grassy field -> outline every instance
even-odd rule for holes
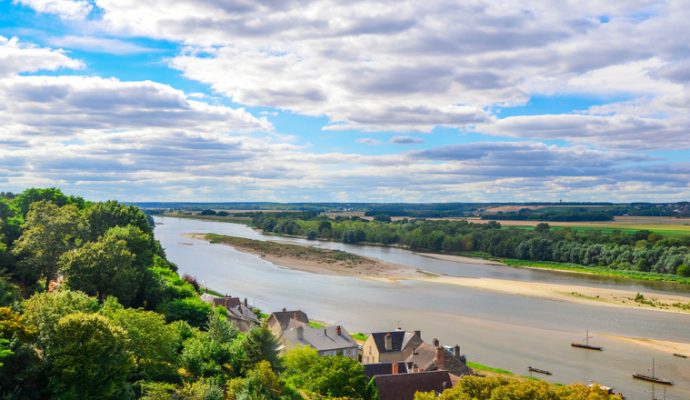
[[[467,365],[471,368],[476,371],[484,372],[488,372],[496,374],[509,375],[515,375],[511,372],[500,368],[491,367],[477,362],[467,361]]]
[[[591,267],[574,264],[551,262],[522,260],[518,259],[496,259],[499,261],[511,267],[524,268],[534,268],[563,271],[592,274],[596,275],[627,278],[639,280],[656,281],[665,281],[686,284],[690,284],[690,277],[683,277],[675,275],[635,271],[625,271],[609,269],[602,267]]]

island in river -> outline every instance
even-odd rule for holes
[[[488,278],[474,278],[442,275],[403,265],[387,262],[342,251],[295,244],[291,244],[209,233],[203,234],[198,233],[189,235],[194,238],[231,246],[240,251],[256,255],[274,264],[311,273],[329,274],[351,276],[393,282],[403,280],[412,280],[446,284],[559,301],[618,307],[646,309],[670,312],[690,313],[690,298],[676,294],[644,293],[618,289]]]

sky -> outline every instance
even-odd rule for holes
[[[690,200],[690,11],[690,0],[645,1],[385,0],[0,0],[0,187],[3,192],[52,186],[95,200],[153,201],[410,202],[632,201],[668,202]]]

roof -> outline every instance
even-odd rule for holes
[[[222,306],[227,309],[229,309],[235,307],[240,306],[242,303],[241,299],[237,297],[225,296],[226,297],[222,297],[213,299],[213,303],[214,307]]]
[[[444,348],[439,348],[427,343],[423,343],[415,349],[414,353],[404,360],[415,365],[424,371],[445,370],[457,376],[468,375],[473,371],[467,366],[463,356],[459,357],[455,357],[454,353]],[[443,365],[438,365],[437,360],[437,353],[439,349],[443,351]]]
[[[452,383],[450,375],[447,371],[435,371],[431,372],[426,372],[375,376],[374,379],[377,387],[379,400],[413,400],[416,392],[427,392],[434,391],[439,393],[448,388],[452,388]]]
[[[270,315],[269,319],[269,323],[272,323],[274,321],[280,324],[281,331],[287,329],[291,319],[295,319],[304,323],[308,323],[309,321],[307,314],[300,310],[295,311],[286,311],[274,312]]]
[[[418,338],[414,332],[409,332],[398,330],[394,331],[388,332],[382,332],[372,333],[374,341],[379,353],[396,352],[401,351],[406,348],[413,338]],[[392,350],[388,351],[385,348],[385,338],[387,334],[390,334],[392,338]],[[421,338],[419,338],[419,342],[421,343]]]
[[[257,316],[249,307],[245,307],[245,306],[241,304],[237,306],[227,309],[230,318],[233,318],[243,320],[247,320],[258,323],[260,322]]]
[[[363,366],[365,375],[369,378],[379,375],[387,375],[392,374],[393,363],[388,362],[384,363],[364,364]],[[405,362],[398,362],[398,373],[406,373],[411,370]]]
[[[337,330],[338,326],[330,326],[323,328],[312,328],[305,324],[297,327],[293,322],[293,328],[284,331],[282,337],[283,341],[290,344],[289,348],[302,345],[307,345],[312,347],[319,351],[330,351],[342,349],[357,348],[357,343],[351,337],[345,328],[341,327],[341,332],[339,336]],[[298,329],[303,328],[301,340],[298,337]]]

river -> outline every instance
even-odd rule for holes
[[[615,388],[631,399],[651,399],[651,384],[631,379],[632,372],[646,372],[655,357],[657,375],[675,381],[675,386],[667,388],[666,399],[690,400],[690,359],[682,359],[649,348],[610,338],[606,335],[690,342],[690,315],[643,310],[587,305],[512,295],[444,284],[409,281],[387,283],[358,278],[307,273],[278,266],[250,254],[239,252],[227,245],[215,245],[183,236],[188,233],[215,233],[264,240],[269,239],[328,247],[449,275],[574,284],[588,286],[676,293],[684,289],[677,285],[595,277],[434,259],[399,248],[351,245],[334,242],[308,242],[302,239],[280,238],[264,235],[241,224],[163,217],[156,217],[155,233],[165,249],[170,260],[178,265],[180,272],[195,276],[204,284],[219,291],[250,299],[251,303],[268,312],[286,307],[302,309],[313,319],[344,324],[351,333],[391,330],[399,326],[407,330],[420,330],[426,342],[436,337],[444,344],[458,344],[469,359],[527,376],[527,365],[553,371],[550,381],[563,383],[595,381]],[[587,328],[594,337],[593,342],[606,348],[602,353],[571,348],[570,341],[582,341]],[[656,385],[658,397],[663,389]]]

